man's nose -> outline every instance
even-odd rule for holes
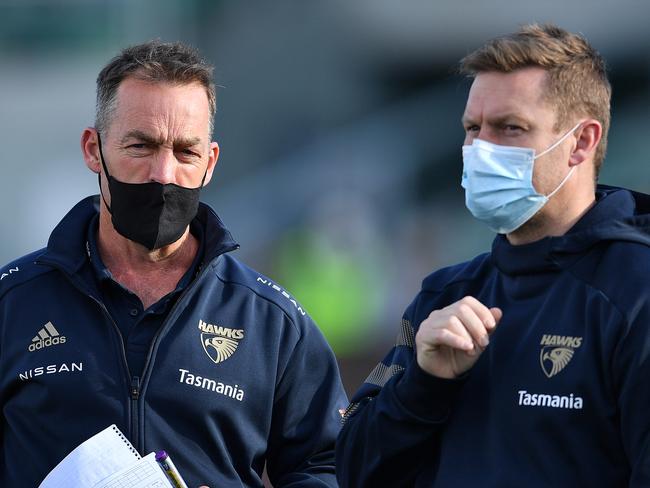
[[[175,183],[175,171],[177,163],[174,153],[172,150],[165,148],[161,148],[156,154],[151,163],[149,179],[154,182],[157,182],[162,184]]]

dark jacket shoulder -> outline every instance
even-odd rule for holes
[[[42,266],[37,263],[38,258],[44,253],[45,249],[41,249],[33,252],[13,261],[10,263],[0,268],[0,299],[11,290],[36,278],[44,274],[52,271],[52,269],[47,267]]]

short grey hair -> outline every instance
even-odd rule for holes
[[[172,43],[165,43],[159,40],[153,40],[145,43],[125,48],[102,69],[97,78],[97,88],[95,128],[101,133],[105,132],[108,128],[117,106],[117,91],[120,84],[125,78],[133,78],[154,83],[188,84],[198,82],[205,88],[209,104],[209,129],[211,135],[214,127],[214,117],[216,109],[216,99],[215,86],[212,78],[213,66],[202,59],[198,51],[189,45],[178,42]]]

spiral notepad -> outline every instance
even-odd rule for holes
[[[170,485],[162,471],[155,461],[153,453],[143,458],[119,429],[112,425],[82,443],[64,458],[47,476],[38,488],[68,488],[72,487],[87,488],[134,488],[169,487]]]
[[[136,459],[140,459],[141,457],[140,455],[130,442],[119,429],[115,424],[112,424],[112,425],[108,427],[113,430],[114,434],[118,436],[119,438],[136,458]]]

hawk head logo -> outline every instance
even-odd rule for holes
[[[559,373],[569,362],[572,358],[574,353],[573,349],[569,347],[554,347],[543,347],[540,353],[540,361],[542,369],[545,374],[549,378]]]
[[[225,337],[218,336],[206,337],[209,334],[202,334],[202,344],[206,353],[215,363],[219,363],[229,358],[234,353],[237,348],[239,343],[237,340]]]

